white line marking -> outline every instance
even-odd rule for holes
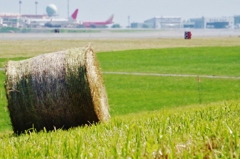
[[[196,75],[180,74],[166,74],[150,73],[146,73],[130,72],[101,72],[104,74],[112,74],[127,75],[145,76],[157,76],[172,77],[193,77],[208,78],[224,79],[240,79],[240,77],[228,76],[222,76],[206,75]]]
[[[223,79],[236,79],[236,80],[240,79],[240,77],[232,76],[222,76],[206,75],[197,75],[181,74],[165,74],[151,73],[147,73],[131,72],[101,72],[104,74],[110,74],[127,75],[144,76],[154,76],[171,77],[195,77],[206,78]],[[5,71],[5,69],[4,68],[0,68],[0,71]]]

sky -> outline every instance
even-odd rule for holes
[[[190,18],[203,17],[201,16],[210,17],[216,17],[240,15],[240,0],[20,0],[22,1],[21,8],[21,14],[35,14],[36,12],[35,1],[38,1],[37,14],[46,14],[46,9],[47,5],[51,4],[55,4],[58,9],[58,13],[59,17],[63,18],[67,18],[68,14],[68,3],[69,5],[69,14],[71,15],[73,11],[77,8],[79,9],[78,20],[83,21],[103,21],[108,19],[112,13],[114,16],[114,22],[123,26],[127,26],[129,21],[132,22],[143,22],[148,19],[152,18],[156,16],[178,16],[182,17],[182,20],[186,20]],[[0,0],[0,13],[19,13],[19,0]]]

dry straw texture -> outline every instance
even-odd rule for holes
[[[9,61],[6,66],[6,80],[5,84],[6,94],[8,101],[8,107],[14,132],[18,134],[24,132],[33,128],[38,131],[43,129],[52,130],[56,128],[66,129],[82,125],[106,121],[110,118],[107,94],[104,85],[98,62],[97,62],[94,51],[89,47],[85,48],[77,48],[64,51],[40,55],[27,60],[19,61]]]

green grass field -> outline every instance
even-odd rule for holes
[[[176,107],[189,105],[196,104],[207,104],[207,103],[240,99],[240,80],[224,79],[211,79],[203,78],[199,84],[197,78],[169,77],[148,77],[121,75],[104,75],[110,103],[112,116],[145,111],[150,110],[158,110],[162,108]]]
[[[6,107],[7,103],[4,90],[4,72],[0,72],[1,89],[0,118],[0,148],[0,158],[239,158],[240,150],[240,142],[239,138],[240,126],[240,109],[239,105],[240,93],[240,74],[239,70],[240,66],[240,46],[232,46],[230,47],[208,47],[186,48],[176,48],[133,50],[109,52],[102,52],[97,54],[101,67],[103,72],[128,72],[187,75],[194,75],[189,77],[138,75],[116,74],[103,74],[104,80],[108,94],[110,107],[110,113],[112,117],[111,122],[89,127],[80,127],[67,131],[57,130],[56,132],[44,133],[34,133],[15,137],[12,133]],[[219,76],[224,78],[213,78],[201,77],[204,75]],[[6,59],[0,59],[3,64]],[[200,76],[200,83],[198,80],[198,76]],[[230,77],[238,77],[236,78],[225,78]]]
[[[192,158],[239,158],[240,150],[239,130],[240,132],[239,115],[240,109],[239,102],[224,102],[204,106],[194,105],[187,107],[180,107],[173,109],[163,109],[159,111],[147,112],[114,117],[110,122],[92,126],[75,128],[68,131],[59,130],[47,133],[45,132],[22,135],[17,137],[7,133],[0,136],[0,158],[52,158],[99,158],[101,159],[110,158],[183,158],[187,159]]]
[[[240,76],[239,68],[240,64],[239,54],[240,46],[236,46],[234,47],[206,47],[184,48],[177,48],[155,49],[138,50],[122,51],[118,51],[111,53],[102,53],[98,54],[99,60],[100,60],[103,71],[113,71],[136,72],[161,73],[168,74],[184,74],[207,75],[212,75],[235,76]]]

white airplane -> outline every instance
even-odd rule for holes
[[[47,22],[43,25],[46,27],[68,27],[73,26],[78,24],[77,20],[78,10],[79,9],[76,9],[71,16],[71,17],[68,18],[70,19],[61,19],[57,18],[55,19],[51,18],[50,21]]]
[[[31,27],[29,28],[36,27],[43,27],[46,25],[44,24],[50,21],[50,19],[48,18],[46,19],[27,19],[23,20],[26,26]]]
[[[38,18],[36,18],[32,19],[34,18],[23,17],[22,20],[22,21],[26,26],[31,27],[67,27],[71,25],[75,25],[78,24],[76,18],[77,20],[78,9],[76,9],[69,19],[57,18],[50,17],[40,18],[42,19]]]

